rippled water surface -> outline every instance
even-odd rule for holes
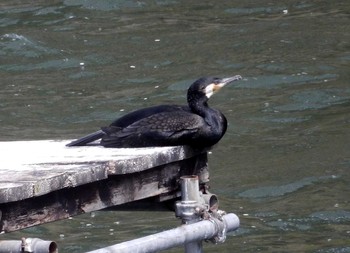
[[[219,195],[221,209],[236,213],[241,218],[241,228],[236,232],[228,235],[227,243],[220,245],[205,244],[205,252],[314,252],[321,253],[350,252],[350,84],[350,1],[337,1],[194,1],[188,0],[142,1],[110,0],[20,1],[2,0],[0,6],[0,140],[59,139],[75,138],[107,124],[116,117],[135,109],[161,103],[185,103],[186,88],[198,77],[210,75],[223,76],[242,75],[244,80],[226,88],[212,98],[211,105],[221,110],[227,117],[230,125],[225,137],[210,153],[211,182],[212,191]],[[125,212],[109,211],[83,215],[67,220],[1,236],[4,238],[37,237],[58,241],[60,252],[78,253],[161,231],[179,225],[172,212]],[[181,248],[170,252],[184,252]]]

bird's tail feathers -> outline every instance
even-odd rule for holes
[[[85,136],[71,142],[65,145],[68,147],[77,146],[84,146],[92,142],[102,138],[103,135],[105,135],[104,131],[100,130],[97,131],[92,133],[91,133]]]

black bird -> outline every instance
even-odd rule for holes
[[[67,144],[67,146],[83,146],[91,142],[101,139],[100,144],[105,147],[125,148],[130,147],[174,146],[177,145],[187,145],[198,148],[202,148],[209,147],[217,143],[225,133],[227,128],[227,121],[224,115],[219,111],[208,106],[208,101],[211,96],[227,84],[241,79],[241,76],[237,75],[232,77],[226,78],[207,77],[199,79],[192,84],[188,90],[187,97],[188,106],[172,105],[162,105],[145,108],[129,113],[114,121],[108,127],[104,127],[100,130]]]

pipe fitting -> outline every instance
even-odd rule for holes
[[[57,253],[58,251],[57,244],[53,241],[47,241],[36,238],[23,238],[20,240],[6,240],[0,241],[0,252],[3,253],[53,253]]]
[[[208,206],[208,210],[212,212],[214,212],[218,210],[219,206],[219,201],[217,195],[206,192],[208,193],[203,193],[201,196],[204,202],[204,204]]]
[[[185,176],[181,177],[181,184],[182,200],[175,203],[175,216],[181,218],[184,224],[188,224],[193,222],[197,222],[203,218],[207,218],[210,216],[209,212],[217,212],[219,205],[217,196],[206,191],[205,193],[199,190],[199,183],[198,176],[194,175],[190,176]]]

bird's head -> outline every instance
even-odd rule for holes
[[[226,78],[208,77],[204,77],[199,79],[192,84],[188,90],[188,100],[190,101],[194,99],[199,99],[200,97],[208,99],[215,93],[221,89],[221,88],[230,83],[242,79],[241,75],[237,75],[230,77]]]

